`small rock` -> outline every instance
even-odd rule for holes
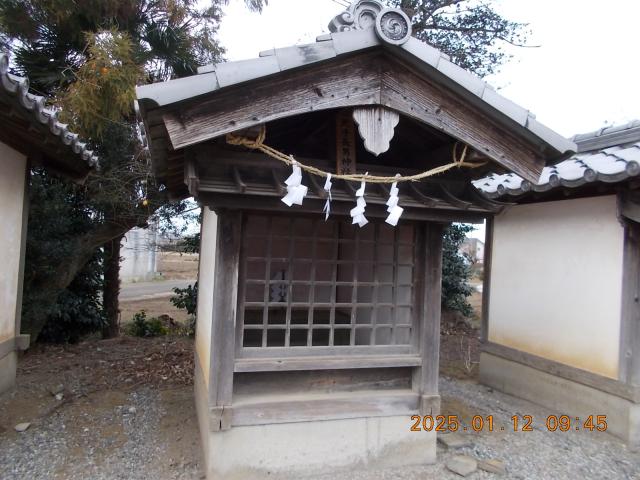
[[[24,432],[30,427],[31,423],[27,422],[23,423],[16,424],[14,428],[16,432],[20,433]]]
[[[134,414],[138,411],[137,410],[134,406],[128,408],[128,413],[133,414]]]
[[[476,460],[470,457],[462,455],[455,455],[450,458],[446,463],[446,467],[451,471],[461,476],[465,477],[476,471],[478,467]]]
[[[49,393],[50,391],[51,395],[56,396],[59,394],[63,393],[64,389],[64,385],[63,384],[59,384],[49,388]]]
[[[452,432],[442,435],[438,435],[438,441],[445,445],[449,449],[457,448],[466,447],[471,445],[471,441],[467,436]]]
[[[487,472],[492,473],[499,475],[504,475],[507,473],[506,468],[503,461],[496,459],[492,459],[488,460],[482,460],[478,461],[478,468]]]
[[[59,393],[55,395],[55,398],[57,401],[61,401],[62,400],[64,396],[63,393]]]

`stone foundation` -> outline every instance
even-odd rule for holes
[[[586,418],[590,415],[606,415],[608,427],[607,432],[621,438],[633,449],[640,449],[640,405],[607,392],[550,374],[542,371],[483,351],[480,357],[480,382],[511,395],[522,398],[551,409],[556,412],[574,417]]]
[[[225,432],[210,432],[208,442],[209,451],[205,453],[209,480],[254,480],[271,478],[286,479],[296,479],[302,476],[356,468],[389,467],[434,463],[436,458],[436,432],[410,432],[410,416],[365,418],[234,427]]]

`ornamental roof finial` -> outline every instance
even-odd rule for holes
[[[346,10],[334,18],[329,25],[330,32],[342,32],[356,30],[374,29],[381,40],[394,45],[400,45],[405,43],[411,37],[411,21],[405,12],[400,9],[394,9],[386,8],[382,2],[378,0],[357,0],[350,5]]]

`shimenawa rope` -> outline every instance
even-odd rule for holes
[[[333,179],[340,179],[350,181],[365,181],[369,183],[389,184],[397,182],[401,182],[416,181],[442,173],[457,167],[476,168],[486,165],[486,162],[480,163],[465,162],[468,151],[468,146],[464,145],[459,159],[457,157],[458,143],[456,143],[452,150],[453,161],[448,164],[436,167],[430,170],[417,174],[409,176],[377,176],[365,174],[331,174]],[[329,174],[315,167],[303,164],[297,161],[291,156],[289,156],[269,146],[264,144],[266,136],[266,128],[263,124],[257,137],[254,139],[230,133],[226,135],[226,140],[228,144],[247,147],[247,148],[261,151],[271,157],[288,165],[295,163],[303,170],[311,174],[326,178]]]

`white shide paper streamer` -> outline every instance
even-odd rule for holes
[[[329,172],[323,189],[327,192],[327,200],[324,207],[323,211],[325,214],[325,221],[327,221],[330,215],[332,196],[331,192],[332,184],[331,180],[332,176]]]
[[[304,199],[308,193],[308,187],[302,184],[302,171],[300,167],[294,159],[292,159],[292,173],[285,182],[287,189],[287,194],[280,200],[290,207],[294,205],[302,205]],[[352,224],[357,224],[361,228],[370,223],[365,216],[365,212],[367,204],[365,198],[366,181],[362,180],[360,188],[356,192],[356,207],[351,210]],[[390,195],[388,201],[386,202],[388,215],[386,219],[386,223],[395,227],[403,213],[404,209],[399,206],[399,190],[397,186],[398,182],[394,182],[390,190]],[[332,174],[327,174],[324,190],[327,192],[327,199],[323,211],[325,215],[325,222],[329,217],[331,212],[332,190]]]
[[[399,201],[399,190],[397,186],[397,182],[393,182],[390,192],[390,196],[386,204],[388,208],[387,207],[387,212],[389,212],[389,215],[385,221],[388,225],[397,226],[399,220],[404,211],[405,210],[398,205]]]
[[[358,224],[361,229],[363,227],[369,223],[364,214],[366,207],[366,202],[364,198],[365,190],[366,186],[366,182],[364,180],[361,182],[361,186],[356,192],[356,207],[351,210],[350,214],[353,220],[351,224]],[[368,175],[368,171],[367,173],[364,175]]]
[[[290,207],[294,204],[298,205],[302,205],[304,199],[308,192],[308,187],[301,184],[302,180],[302,170],[294,159],[292,165],[293,172],[285,182],[287,186],[287,194],[280,200]]]

